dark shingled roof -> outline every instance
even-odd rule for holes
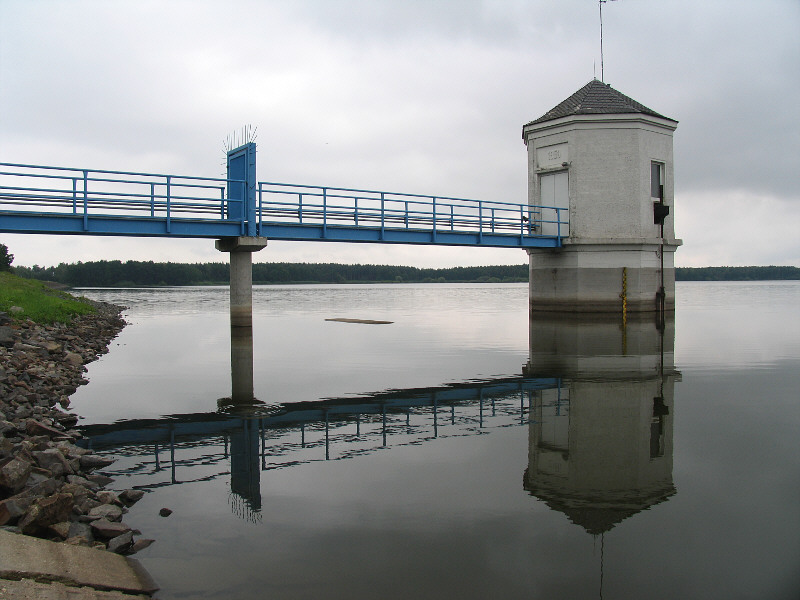
[[[594,79],[568,98],[534,121],[529,122],[526,126],[540,123],[564,117],[579,115],[622,114],[644,114],[674,121],[652,110],[597,79]]]

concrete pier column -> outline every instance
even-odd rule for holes
[[[232,252],[230,256],[230,318],[232,327],[252,327],[252,256],[250,252]]]
[[[230,313],[231,335],[231,385],[232,391],[231,400],[233,404],[248,404],[254,401],[253,341],[252,322],[252,253],[260,250],[267,246],[267,239],[263,237],[239,237],[216,240],[216,248],[220,251],[230,253]]]
[[[252,327],[252,253],[260,250],[267,246],[267,238],[261,237],[237,237],[235,238],[224,238],[216,241],[217,250],[230,253],[230,314],[232,327]]]

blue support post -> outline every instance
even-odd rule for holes
[[[303,225],[303,194],[301,193],[299,194],[298,195],[298,222]]]
[[[483,220],[482,222],[483,208],[482,203],[480,200],[478,203],[479,230],[478,233],[478,244],[481,244],[483,240]]]
[[[171,232],[171,176],[167,176],[166,179],[166,232],[169,233]]]
[[[327,237],[327,189],[324,187],[322,191],[323,195],[323,222],[322,235],[323,239]]]
[[[436,217],[436,210],[437,208],[436,197],[432,197],[432,240],[435,244],[437,238],[436,235],[437,224]]]
[[[257,235],[261,236],[262,209],[263,201],[263,190],[262,183],[258,182],[258,197],[257,214],[255,220],[257,224]]]
[[[88,171],[84,170],[83,173],[83,223],[84,231],[88,231]]]
[[[561,212],[560,214],[561,209],[559,208],[555,209],[556,213],[557,233],[557,237],[560,244],[561,238]]]
[[[73,177],[72,180],[72,188],[73,188],[72,192],[73,210],[73,214],[77,214],[77,178]]]
[[[379,239],[382,240],[384,239],[385,229],[385,196],[384,192],[380,192],[380,212],[381,216],[380,223],[381,221],[380,235]]]

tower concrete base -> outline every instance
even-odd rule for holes
[[[664,311],[674,311],[675,293],[674,251],[678,244],[663,245],[663,267],[660,240],[632,243],[567,243],[563,248],[555,250],[530,250],[529,292],[530,312],[601,313],[620,313],[657,312],[661,310],[659,291],[664,287]]]

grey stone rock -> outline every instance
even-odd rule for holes
[[[15,496],[0,502],[0,525],[14,524],[23,516],[26,514],[34,500],[32,497]]]
[[[90,490],[98,490],[101,486],[94,482],[86,478],[79,475],[68,475],[66,480],[70,483],[73,483],[78,485],[82,485]]]
[[[67,538],[80,537],[89,542],[95,541],[92,532],[92,527],[88,524],[74,521],[70,523],[70,527],[68,533]]]
[[[15,492],[21,488],[26,482],[31,472],[33,466],[30,462],[16,457],[9,459],[4,459],[4,463],[0,464],[0,487],[10,491]]]
[[[56,477],[74,473],[73,469],[62,452],[56,448],[51,448],[43,451],[33,452],[33,455],[40,467],[48,470]]]
[[[4,435],[4,436],[8,434],[13,435],[17,430],[15,425],[11,422],[4,419],[0,419],[0,435]]]
[[[84,365],[83,357],[79,354],[70,351],[66,351],[63,360],[68,364],[72,366],[77,367]]]
[[[108,490],[101,490],[96,493],[96,499],[100,502],[104,504],[114,504],[120,507],[122,504],[121,500],[115,492]]]
[[[88,514],[89,511],[94,508],[101,505],[98,501],[88,497],[79,502],[78,507],[82,514]]]
[[[100,474],[92,474],[87,476],[87,479],[94,483],[99,487],[103,487],[108,485],[113,482],[113,479],[107,476]]]
[[[73,504],[73,499],[71,495],[67,494],[58,493],[48,497],[39,499],[31,506],[27,514],[20,521],[18,525],[23,533],[30,535],[37,535],[50,526],[56,523],[68,520]]]
[[[20,420],[26,419],[33,414],[31,408],[28,406],[19,406],[15,412],[14,417],[15,419]],[[27,421],[26,423],[21,423],[22,427],[21,431],[25,430],[27,425]]]
[[[162,517],[167,517],[171,515],[173,511],[171,509],[167,508],[161,508],[158,514]]]
[[[78,421],[78,416],[72,413],[68,413],[55,409],[51,409],[51,415],[57,422],[66,427],[73,427]]]
[[[102,504],[99,506],[95,507],[88,511],[87,516],[90,519],[106,519],[110,521],[120,521],[122,517],[122,510],[119,506],[112,504]]]
[[[68,459],[78,459],[82,456],[91,452],[92,451],[79,447],[72,443],[63,441],[57,443],[55,446],[65,453]]]
[[[71,525],[69,521],[63,521],[49,526],[47,529],[51,532],[58,536],[62,540],[67,539],[69,530]]]
[[[42,345],[49,353],[56,353],[61,351],[62,345],[54,341],[50,340],[48,341],[44,341]]]
[[[58,491],[61,484],[59,481],[51,477],[49,477],[32,485],[28,485],[19,495],[34,498],[46,496],[50,495]],[[41,476],[37,473],[34,474],[37,478]]]
[[[64,436],[65,432],[62,430],[33,419],[28,419],[28,420],[25,426],[25,431],[30,435],[46,435],[51,438],[55,436]]]
[[[61,487],[61,492],[66,493],[70,493],[74,498],[76,503],[82,502],[84,500],[89,497],[89,492],[88,488],[78,484],[70,483],[66,483]]]
[[[133,531],[128,531],[120,535],[109,540],[108,545],[108,550],[120,554],[124,554],[129,552],[133,545]]]
[[[26,488],[31,488],[37,486],[43,486],[48,481],[54,479],[52,474],[47,470],[36,467],[33,467],[25,485]]]
[[[92,531],[96,538],[107,540],[131,531],[131,527],[121,522],[112,522],[106,519],[99,519],[92,522],[91,525]]]
[[[131,549],[131,553],[135,553],[140,551],[150,546],[150,545],[156,541],[152,539],[137,539],[134,543]]]
[[[123,491],[119,494],[119,498],[123,503],[124,505],[129,507],[136,503],[143,497],[145,492],[142,490],[128,489]]]
[[[12,328],[4,325],[5,326],[0,326],[0,346],[10,348],[14,346],[15,342]]]

